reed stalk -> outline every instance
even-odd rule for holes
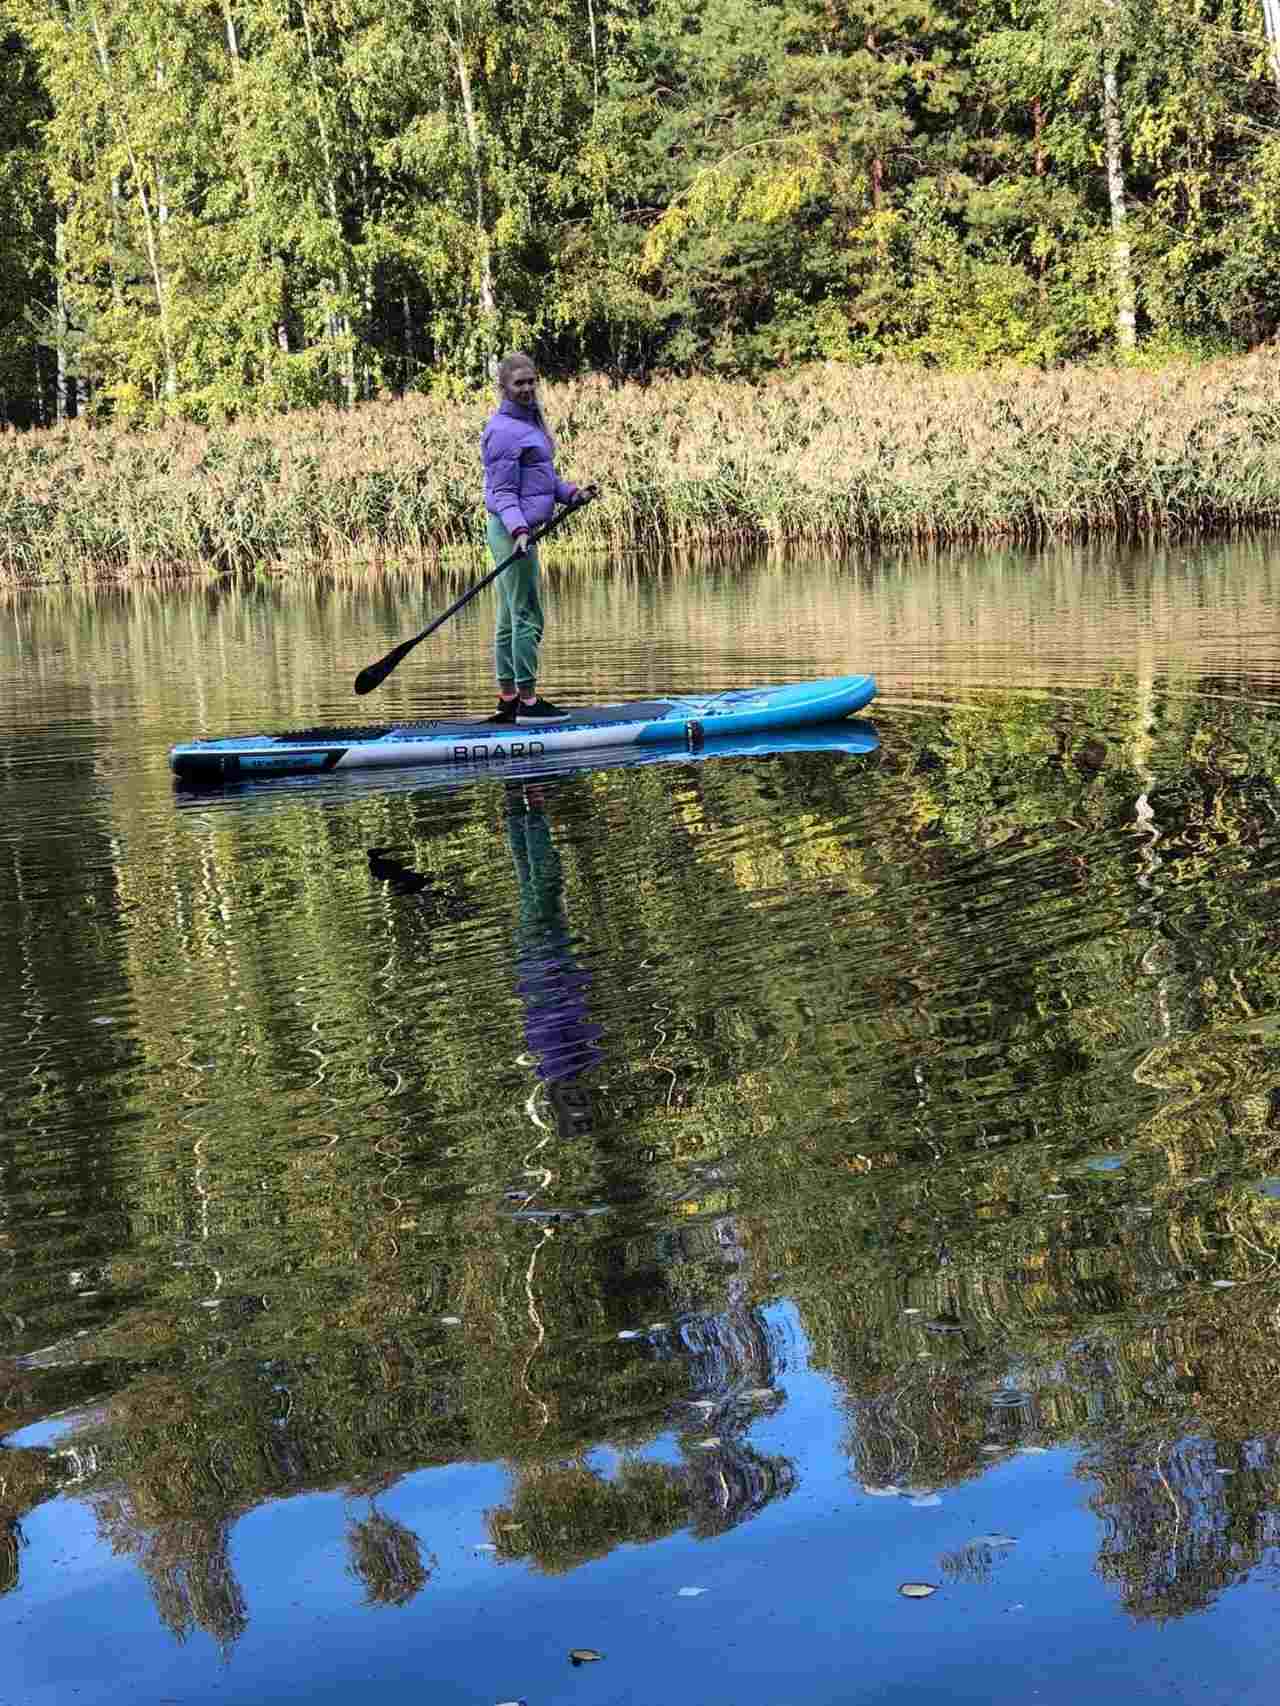
[[[545,407],[559,439],[558,460],[567,477],[600,482],[605,496],[548,546],[549,553],[627,554],[784,545],[842,550],[960,543],[1038,543],[1103,536],[1157,538],[1274,527],[1280,520],[1280,353],[1270,351],[1192,368],[948,374],[903,367],[813,366],[754,384],[694,378],[617,389],[597,377],[547,387]],[[72,422],[43,432],[0,434],[0,579],[10,583],[180,575],[482,559],[483,513],[477,444],[490,399],[453,403],[417,396],[345,410],[316,410],[212,429],[182,425],[144,434]]]

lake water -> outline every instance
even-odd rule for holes
[[[0,1434],[0,1701],[5,1706],[297,1701],[478,1706],[823,1706],[829,1702],[1271,1702],[1280,1626],[1280,546],[1238,542],[1155,552],[1100,549],[843,563],[799,560],[554,579],[545,691],[574,702],[874,672],[866,752],[677,761],[520,783],[490,772],[444,789],[424,773],[186,797],[167,774],[167,745],[188,736],[489,709],[486,610],[464,612],[363,703],[351,679],[452,594],[410,578],[22,593],[0,605]]]

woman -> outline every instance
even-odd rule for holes
[[[498,622],[493,641],[493,660],[498,678],[498,711],[494,723],[538,723],[567,717],[571,713],[538,696],[538,649],[543,639],[543,602],[538,591],[538,546],[529,543],[529,531],[549,520],[557,503],[572,503],[580,489],[557,476],[552,458],[556,445],[538,403],[538,370],[521,350],[514,350],[498,364],[498,391],[502,397],[481,435],[480,452],[485,469],[485,507],[488,512],[488,545],[496,564],[517,550],[522,556],[497,578]]]
[[[517,552],[520,556],[495,582],[497,597],[495,663],[499,693],[497,714],[489,720],[498,724],[566,719],[571,713],[537,696],[536,681],[544,618],[539,589],[539,564],[536,545],[529,542],[530,531],[550,519],[557,502],[567,504],[578,496],[578,487],[559,478],[552,461],[555,445],[537,399],[537,372],[531,359],[522,352],[511,352],[500,362],[497,375],[501,401],[483,430],[481,450],[485,477],[485,503],[489,513],[487,539],[495,564]]]

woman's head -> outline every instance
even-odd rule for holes
[[[505,356],[499,364],[497,372],[498,385],[504,399],[527,405],[533,405],[536,401],[537,371],[532,359],[522,351],[513,351]]]
[[[503,399],[531,409],[547,439],[554,454],[556,442],[541,408],[537,395],[537,370],[531,358],[522,351],[513,351],[506,355],[498,365],[497,373],[498,387]]]

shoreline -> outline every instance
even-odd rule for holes
[[[1006,370],[965,375],[902,367],[810,366],[754,383],[677,378],[618,389],[596,376],[546,387],[544,402],[565,478],[599,481],[605,495],[546,549],[549,562],[606,554],[716,554],[764,548],[866,550],[1201,538],[1267,531],[1280,526],[1280,351],[1149,372],[1132,369]],[[477,438],[492,405],[487,395],[452,404],[419,395],[342,410],[312,410],[209,429],[184,424],[144,433],[83,425],[0,435],[0,583],[9,586],[212,579],[227,574],[296,575],[316,571],[415,569],[441,557],[485,563]]]

